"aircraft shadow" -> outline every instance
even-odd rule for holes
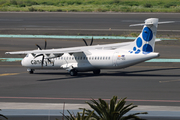
[[[85,73],[87,72],[78,73],[78,75],[76,76],[70,76],[69,73],[56,73],[58,72],[54,73],[36,73],[34,74],[41,75],[62,75],[66,77],[62,77],[56,78],[47,79],[37,80],[40,81],[46,81],[61,80],[72,79],[83,78],[83,77],[85,78],[90,77],[105,76],[126,76],[133,77],[131,76],[138,77],[142,76],[147,77],[180,77],[180,74],[175,75],[169,74],[151,74],[151,72],[156,71],[161,71],[163,72],[165,70],[177,70],[179,69],[180,71],[180,68],[163,68],[159,69],[151,69],[145,70],[129,71],[110,71],[106,73],[103,73],[103,72],[99,75],[95,75],[92,73],[89,72]],[[148,73],[143,73],[145,72],[150,72]]]

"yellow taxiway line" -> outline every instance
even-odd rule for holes
[[[0,74],[0,78],[2,76],[6,76],[17,75],[21,73],[3,73],[5,74]]]

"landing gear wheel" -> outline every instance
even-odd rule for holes
[[[100,69],[96,70],[95,71],[94,69],[93,74],[98,75],[100,74]]]
[[[28,74],[33,74],[34,73],[34,69],[28,69],[26,70],[30,73]]]
[[[77,75],[77,71],[75,69],[71,69],[73,70],[69,70],[71,71],[69,72],[71,76],[76,76]]]
[[[29,71],[29,74],[33,74],[35,72],[33,71]]]

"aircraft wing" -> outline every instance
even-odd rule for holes
[[[112,50],[125,46],[129,45],[129,44],[133,42],[127,42],[125,43],[118,43],[112,44],[98,45],[88,46],[76,47],[66,48],[54,49],[38,50],[40,49],[36,50],[23,51],[11,52],[7,52],[4,54],[53,54],[55,55],[67,53],[71,54],[76,53],[84,53],[88,55],[89,55],[92,53],[88,51],[94,49],[105,49]]]
[[[69,53],[79,53],[84,51],[80,49],[67,50],[59,49],[48,49],[46,50],[35,50],[23,51],[11,52],[7,52],[4,54],[32,54],[30,53],[37,54],[54,54]]]
[[[7,52],[4,54],[52,54],[57,55],[67,53],[71,54],[76,53],[84,53],[88,55],[91,55],[91,51],[90,53],[89,50],[96,49],[112,50],[117,49],[121,47],[127,46],[128,45],[132,43],[133,42],[127,42],[123,43],[116,43],[112,44],[98,45],[88,46],[76,47],[66,48],[54,49],[38,50],[21,51],[13,52]],[[157,39],[156,42],[161,41],[160,39]]]

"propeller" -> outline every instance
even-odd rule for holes
[[[43,54],[39,54],[34,57],[35,58],[36,58],[40,56],[42,56],[41,65],[43,67],[45,55]],[[45,43],[44,50],[45,50],[47,46],[47,41],[45,39]],[[37,43],[36,46],[37,46],[39,50],[43,50],[42,49]],[[51,62],[48,58],[47,60],[50,62]]]
[[[88,45],[85,39],[82,38],[82,39],[84,42],[87,47]],[[92,36],[91,42],[89,46],[91,46],[93,43],[93,38]]]
[[[44,54],[40,54],[38,55],[37,55],[33,58],[36,58],[40,56],[42,56],[41,65],[41,67],[43,67],[44,61]]]
[[[92,37],[90,45],[91,46],[93,42],[93,37]]]

